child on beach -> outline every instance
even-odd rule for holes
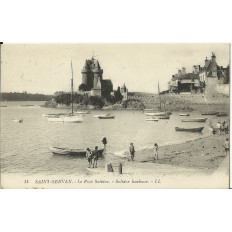
[[[90,149],[88,147],[86,150],[86,157],[88,161],[89,165],[88,167],[90,168],[92,164],[92,153]]]
[[[132,162],[134,159],[135,149],[133,143],[130,143],[129,151]]]
[[[217,124],[218,135],[222,134],[221,133],[221,123],[219,121]]]
[[[105,136],[102,140],[102,142],[105,148],[106,148],[107,140]]]
[[[158,145],[156,142],[154,145],[154,160],[156,160],[157,159],[158,161]]]
[[[229,151],[229,138],[226,138],[226,140],[224,144],[225,154],[226,156]]]
[[[92,167],[95,168],[97,168],[98,154],[98,146],[95,146],[95,150],[92,151],[93,163]]]

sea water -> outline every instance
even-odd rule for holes
[[[85,172],[87,165],[87,160],[82,158],[58,155],[53,155],[48,146],[55,146],[67,148],[77,148],[86,149],[88,146],[91,150],[96,146],[103,148],[101,141],[103,137],[107,138],[107,145],[105,157],[99,161],[99,165],[103,166],[107,162],[119,162],[125,156],[125,152],[128,151],[130,142],[134,143],[135,150],[152,147],[154,143],[158,143],[159,146],[167,144],[181,142],[202,137],[211,133],[208,123],[192,123],[182,122],[178,112],[173,112],[169,120],[161,119],[158,122],[154,121],[145,121],[146,116],[143,111],[133,111],[129,110],[119,111],[112,111],[94,110],[83,116],[83,122],[79,123],[61,123],[49,122],[46,118],[42,118],[42,114],[51,113],[67,113],[67,109],[58,109],[46,108],[40,107],[44,102],[6,102],[7,107],[1,108],[1,146],[0,150],[1,154],[1,173],[10,174],[18,173],[28,175],[33,174],[50,175],[63,174],[76,174]],[[175,126],[186,127],[205,127],[202,133],[176,132]],[[115,119],[104,119],[93,118],[94,115],[107,113],[114,115]],[[200,112],[191,112],[191,117],[201,117]],[[23,123],[12,122],[12,119],[23,119]],[[34,105],[23,107],[19,105]],[[214,116],[208,116],[209,118]]]

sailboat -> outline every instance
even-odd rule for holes
[[[71,106],[72,110],[71,114],[65,115],[58,115],[57,117],[51,116],[53,117],[47,117],[47,120],[51,122],[61,122],[66,123],[64,122],[69,123],[78,123],[83,121],[83,120],[82,116],[74,115],[73,106],[73,73],[72,60],[71,63],[71,69],[72,73],[71,84]]]
[[[165,102],[164,105],[164,111],[156,112],[145,113],[145,115],[150,116],[161,116],[158,118],[163,119],[169,119],[169,115],[172,113],[166,111],[165,106]],[[158,83],[158,89],[159,101],[160,107],[159,105],[160,110],[162,109],[161,98],[160,94],[159,81]]]

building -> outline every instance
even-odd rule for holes
[[[128,99],[128,90],[125,85],[125,82],[121,88],[120,87],[120,92],[123,97],[122,101],[127,101]]]
[[[86,60],[84,66],[81,71],[82,77],[82,83],[79,87],[79,90],[87,92],[91,94],[91,96],[106,96],[110,95],[113,90],[113,85],[111,81],[112,80],[103,80],[103,70],[100,66],[98,60],[93,57],[89,60]]]
[[[201,86],[202,88],[199,78],[199,74],[195,73],[186,73],[186,68],[183,67],[182,70],[178,70],[178,73],[174,75],[172,75],[172,77],[171,82],[170,80],[168,84],[169,86],[169,92],[172,93],[191,92],[195,92],[193,93],[200,92],[201,92]]]

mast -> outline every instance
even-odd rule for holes
[[[161,99],[160,94],[159,81],[158,83],[158,91],[160,104],[160,111],[161,109]]]
[[[72,113],[73,115],[73,73],[72,60],[71,61],[71,70],[72,74],[71,83],[71,101]]]

